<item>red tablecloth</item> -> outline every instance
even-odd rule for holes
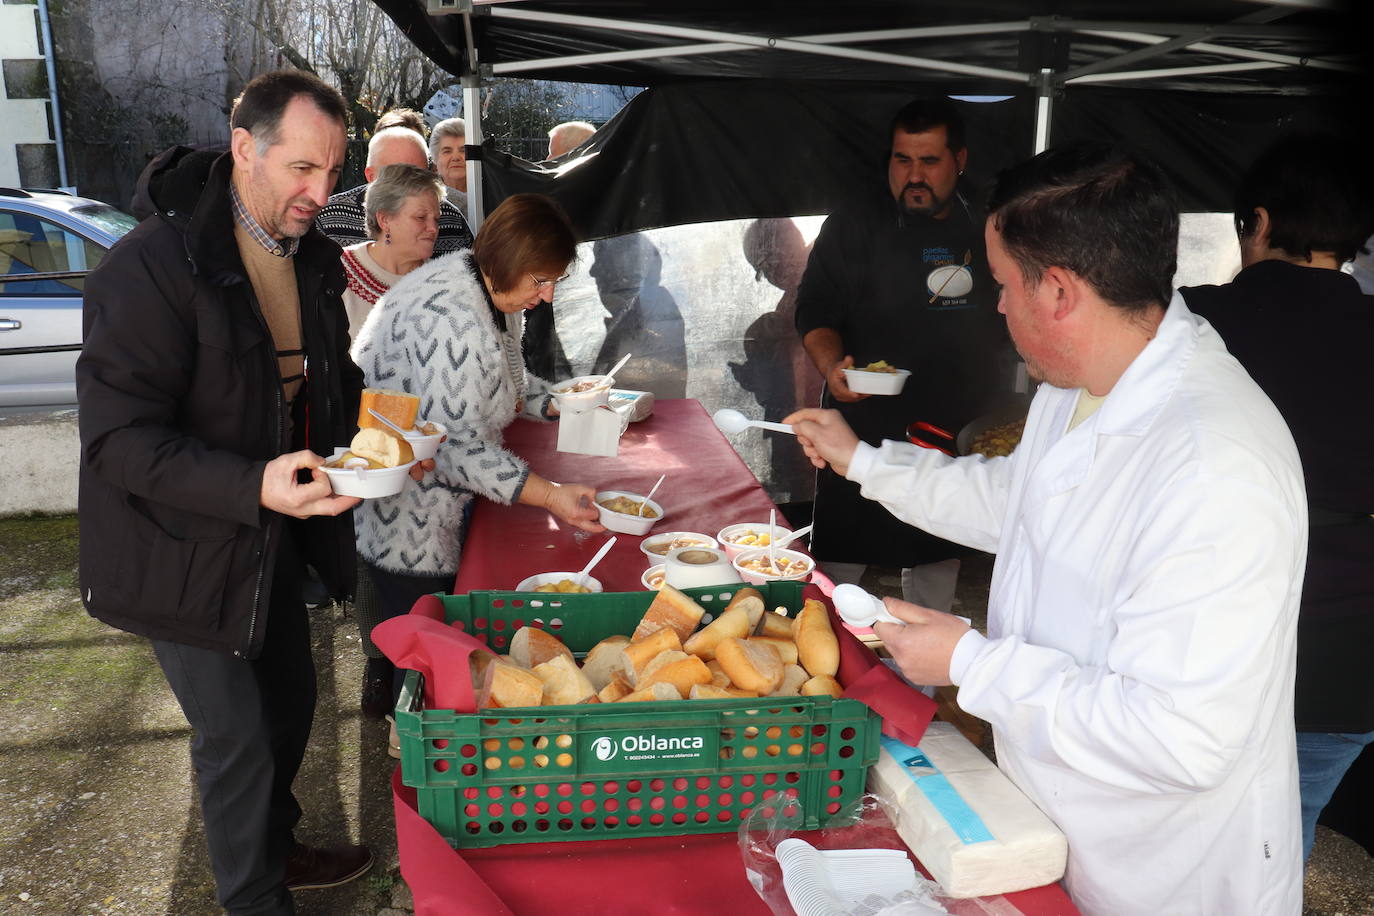
[[[456,854],[416,813],[414,791],[401,785],[398,768],[393,784],[403,875],[416,895],[417,914],[495,914],[505,911],[522,916],[549,913],[607,916],[651,914],[769,916],[769,909],[747,882],[735,834],[511,845]],[[668,476],[655,498],[666,510],[655,531],[690,530],[712,535],[729,523],[767,521],[772,501],[696,400],[658,401],[653,417],[628,427],[615,459],[559,453],[555,448],[556,425],[519,421],[509,428],[505,442],[541,475],[556,481],[645,493],[663,472]],[[513,587],[523,577],[540,572],[580,570],[604,541],[603,534],[589,537],[555,521],[545,510],[519,506],[504,507],[480,499],[474,510],[454,592]],[[650,563],[639,549],[640,537],[619,534],[617,544],[593,573],[609,592],[641,590],[640,576]],[[1078,912],[1058,885],[1007,895],[1007,900],[1028,916],[1071,916]]]

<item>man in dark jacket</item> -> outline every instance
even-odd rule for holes
[[[1372,391],[1366,352],[1374,335],[1374,297],[1363,294],[1356,280],[1341,270],[1374,231],[1374,207],[1365,163],[1353,138],[1310,135],[1284,137],[1269,148],[1247,172],[1237,191],[1235,211],[1243,268],[1230,284],[1182,289],[1188,307],[1214,325],[1229,349],[1273,401],[1291,429],[1303,466],[1309,501],[1309,550],[1300,609],[1295,702],[1304,856],[1311,853],[1317,819],[1354,761],[1374,739],[1374,669],[1368,657],[1374,638],[1374,433],[1364,413]]]
[[[281,71],[253,79],[234,106],[230,152],[167,151],[142,176],[134,210],[144,219],[89,276],[85,296],[85,347],[77,366],[82,456],[80,476],[81,590],[88,613],[111,625],[147,638],[195,734],[192,752],[219,901],[232,914],[294,914],[290,889],[340,884],[365,873],[373,858],[364,846],[315,849],[296,843],[292,832],[301,812],[290,788],[306,747],[315,705],[315,676],[299,578],[308,559],[338,597],[352,589],[352,498],[334,496],[319,464],[353,434],[362,376],[349,358],[339,248],[312,227],[337,178],[344,155],[344,102],[335,90],[308,74]]]

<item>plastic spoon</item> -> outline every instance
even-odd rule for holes
[[[643,511],[644,507],[658,488],[663,482],[666,476],[665,472],[658,480],[651,489],[639,506],[635,514],[643,518]]]
[[[408,434],[396,424],[373,408],[368,408],[368,411],[371,416],[380,421],[386,426],[404,438]]]
[[[850,584],[836,585],[832,595],[833,602],[838,613],[845,622],[856,627],[871,627],[874,622],[880,621],[905,625],[906,622],[892,615],[886,608],[882,600],[856,585]]]
[[[776,538],[776,508],[770,510],[769,540],[768,547],[769,565],[772,573],[776,575],[779,571],[776,564],[774,542]]]
[[[603,545],[581,571],[578,575],[576,581],[578,585],[585,586],[587,577],[592,568],[601,560],[616,542],[617,538],[612,535]]]
[[[728,434],[739,433],[752,426],[775,431],[795,434],[791,425],[787,424],[758,420],[750,420],[738,410],[724,408],[717,411],[713,416],[713,421],[719,429]]]
[[[784,548],[797,539],[808,533],[812,529],[813,525],[809,524],[785,536],[778,542],[777,546]]]
[[[627,353],[611,368],[611,370],[603,375],[603,377],[608,385],[612,383],[615,375],[627,362],[633,354]]]

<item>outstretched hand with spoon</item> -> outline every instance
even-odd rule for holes
[[[793,427],[787,424],[758,420],[751,420],[738,410],[724,408],[717,411],[713,416],[714,423],[721,431],[727,434],[735,434],[741,432],[750,427],[754,427],[788,433],[794,433]]]

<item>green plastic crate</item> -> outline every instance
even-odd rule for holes
[[[417,791],[418,811],[455,847],[484,847],[515,843],[732,832],[758,804],[783,807],[799,801],[807,830],[823,826],[864,792],[867,769],[878,759],[880,718],[859,701],[824,696],[537,707],[472,714],[421,708],[420,673],[411,670],[406,676],[396,713],[404,783]],[[520,625],[544,626],[580,655],[609,634],[630,634],[655,596],[653,592],[540,596],[510,592],[481,592],[443,597],[446,619],[502,652]],[[768,608],[801,609],[803,585],[781,581],[762,588]],[[708,611],[725,606],[741,585],[685,590]]]

